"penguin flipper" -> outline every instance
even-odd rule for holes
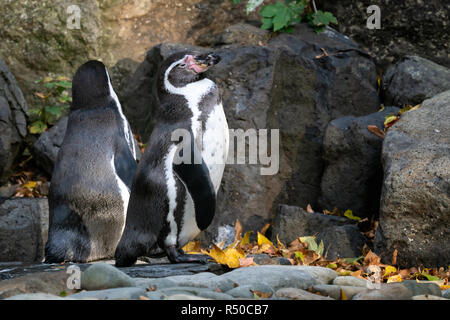
[[[118,176],[125,184],[131,190],[132,179],[137,167],[137,164],[135,160],[125,139],[121,138],[117,138],[116,151],[114,157],[114,166]]]
[[[193,136],[191,132],[191,159],[190,163],[173,164],[173,168],[178,177],[182,180],[193,200],[195,209],[196,221],[197,225],[200,230],[206,229],[212,221],[215,213],[216,201],[216,195],[214,187],[212,183],[209,171],[207,166],[194,142]],[[179,155],[181,155],[183,150],[181,150]],[[199,160],[197,157],[201,158],[201,163]]]

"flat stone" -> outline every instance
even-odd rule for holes
[[[254,266],[236,269],[228,273],[218,276],[222,279],[229,279],[241,286],[258,284],[263,283],[271,287],[275,290],[286,287],[294,287],[302,289],[306,289],[315,284],[319,284],[319,281],[314,278],[309,272],[296,266],[285,266],[267,265],[265,266]]]
[[[146,296],[146,292],[144,289],[132,287],[127,287],[123,288],[118,288],[102,290],[86,291],[75,294],[69,296],[70,298],[75,299],[96,298],[102,300],[137,300],[141,296]]]
[[[210,299],[193,295],[185,294],[176,294],[169,296],[167,300],[212,300]]]
[[[75,299],[64,298],[54,295],[46,293],[30,293],[26,294],[21,294],[10,297],[5,299],[6,300],[73,300]]]
[[[286,258],[282,257],[270,257],[270,255],[266,254],[251,254],[247,257],[252,257],[254,262],[258,265],[291,265],[290,261]]]
[[[226,292],[225,293],[232,296],[236,298],[254,298],[254,293],[251,291],[257,291],[263,293],[272,297],[275,293],[273,289],[267,285],[263,283],[258,284],[239,286],[230,290]]]
[[[147,292],[145,296],[151,300],[164,300],[168,298],[165,294],[157,290],[155,291]]]
[[[418,282],[415,280],[406,280],[402,282],[402,286],[403,285],[411,291],[413,296],[426,295],[442,296],[442,294],[440,288],[437,284],[433,283],[430,283]]]
[[[284,288],[277,290],[275,294],[276,296],[293,300],[334,300],[334,299],[309,292],[308,291],[296,288]]]
[[[354,296],[352,300],[409,300],[413,297],[411,291],[400,283],[391,283],[387,284],[381,284],[380,289],[368,289]]]
[[[340,277],[336,277],[333,282],[334,285],[345,286],[363,287],[367,288],[367,282],[366,280],[351,276],[338,276]]]
[[[209,288],[213,290],[219,289],[221,292],[225,292],[233,288],[234,288],[234,283],[231,279],[223,278],[218,276],[213,273],[205,272],[187,276],[175,276],[164,278],[173,282],[178,286],[194,287],[201,288]]]
[[[368,288],[363,287],[341,286],[336,285],[332,285],[320,284],[321,285],[316,285],[312,287],[314,291],[320,292],[322,295],[332,297],[330,298],[336,299],[338,300],[342,298],[342,290],[347,298],[348,299],[352,299],[355,295],[364,291]]]
[[[97,290],[113,288],[126,287],[133,287],[135,284],[134,280],[129,276],[123,272],[111,265],[106,263],[96,263],[87,268],[81,275],[81,288],[87,290]]]
[[[179,275],[191,275],[203,272],[212,271],[218,268],[217,263],[208,263],[204,264],[194,263],[187,263],[173,264],[167,263],[169,264],[159,264],[155,265],[143,264],[137,265],[130,267],[124,267],[119,269],[132,277],[153,278],[160,278]]]
[[[304,271],[313,276],[313,278],[323,284],[328,284],[338,277],[338,273],[335,271],[329,268],[322,267],[316,266],[292,266],[297,270]]]
[[[426,295],[420,295],[414,296],[413,295],[412,300],[447,300],[447,301],[449,300],[440,296],[430,295],[424,294]]]
[[[165,295],[170,297],[171,295],[178,294],[187,294],[196,295],[201,297],[219,300],[230,300],[234,298],[230,295],[224,293],[213,291],[212,290],[207,288],[187,287],[183,287],[179,286],[181,287],[172,287],[159,290],[161,292]]]
[[[152,279],[146,278],[134,278],[135,286],[143,289],[152,288],[156,289],[160,289],[177,286],[177,283],[167,278],[150,278]]]

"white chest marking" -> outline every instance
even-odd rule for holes
[[[177,241],[177,234],[178,230],[174,215],[175,210],[177,205],[176,198],[177,196],[176,183],[172,166],[174,156],[177,149],[176,145],[172,145],[169,150],[169,151],[164,160],[165,174],[167,189],[167,195],[169,202],[169,210],[167,218],[170,227],[170,231],[168,235],[165,240],[165,245],[168,246],[176,245]]]
[[[125,227],[125,223],[126,219],[128,204],[130,196],[130,191],[126,185],[118,175],[117,175],[114,162],[114,155],[113,155],[110,162],[113,171],[116,179],[123,204],[123,224],[121,234],[122,234]]]
[[[106,71],[108,79],[108,83],[111,97],[112,97],[115,102],[118,109],[118,111],[122,120],[123,127],[123,131],[125,136],[125,138],[129,146],[134,159],[136,160],[136,152],[135,148],[134,141],[129,124],[124,114],[123,113],[120,102],[112,86],[109,75],[107,69]]]

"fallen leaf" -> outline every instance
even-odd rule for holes
[[[139,299],[142,300],[151,300],[147,297],[143,296],[139,296]]]
[[[386,133],[375,125],[368,125],[367,128],[370,132],[376,135],[382,139],[384,139]]]
[[[234,230],[235,234],[234,239],[234,241],[241,240],[242,228],[242,226],[239,220],[240,219],[236,219]]]
[[[254,263],[254,259],[253,257],[249,257],[247,258],[239,258],[240,267],[246,267],[254,265],[257,265]]]
[[[37,182],[35,181],[30,181],[26,183],[22,186],[24,187],[31,190],[35,188],[37,184]]]
[[[261,234],[264,235],[265,235],[265,234],[267,230],[270,226],[270,225],[268,222],[260,231]]]
[[[250,289],[250,292],[252,292],[255,298],[268,298],[272,297],[273,294],[270,292],[267,293],[255,290]]]
[[[189,254],[196,253],[200,253],[201,249],[200,248],[200,242],[198,241],[191,241],[187,243],[182,249],[185,253]]]
[[[223,263],[229,266],[227,267],[233,268],[237,268],[241,266],[240,261],[241,257],[243,260],[245,257],[245,253],[240,249],[232,248],[228,248],[224,251],[225,259],[225,263]]]
[[[314,211],[309,203],[306,208],[306,211],[309,213],[314,213]]]
[[[348,299],[344,291],[344,290],[341,289],[341,300],[348,300]]]
[[[393,253],[392,264],[392,265],[396,265],[397,263],[397,257],[398,251],[396,248]]]
[[[392,276],[387,279],[387,283],[398,282],[402,282],[402,277],[399,275],[396,275]]]
[[[385,128],[389,128],[390,127],[398,121],[400,117],[396,115],[388,115],[390,116],[386,116],[386,119],[384,123],[385,127]]]
[[[361,220],[361,218],[353,215],[353,214],[352,210],[349,209],[345,211],[344,216],[352,220],[359,221]]]
[[[240,243],[241,246],[245,245],[250,244],[250,236],[252,232],[253,231],[247,231],[242,239]]]
[[[396,273],[397,271],[398,270],[394,267],[392,266],[389,266],[385,267],[385,274],[382,276],[385,277],[391,274],[392,273]]]
[[[364,264],[367,265],[379,265],[381,262],[381,258],[371,251],[370,250],[364,258]]]
[[[262,234],[259,231],[257,234],[257,242],[258,246],[262,246],[263,244],[267,244],[273,247],[274,247],[273,243]]]

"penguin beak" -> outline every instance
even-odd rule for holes
[[[186,64],[187,62],[189,68],[197,73],[205,72],[207,70],[214,65],[220,62],[221,59],[219,55],[212,53],[206,53],[208,54],[194,55],[196,56],[189,55],[186,59]]]

